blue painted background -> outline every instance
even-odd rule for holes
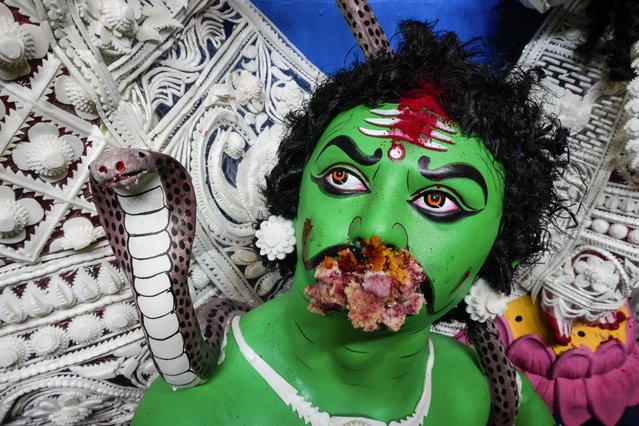
[[[501,7],[502,0],[370,0],[368,1],[383,29],[389,38],[398,31],[398,22],[405,19],[438,20],[437,28],[456,31],[462,40],[469,40],[476,37],[481,38],[486,47],[487,59],[495,63],[497,67],[516,61],[525,45],[535,32],[545,17],[534,10],[528,9],[514,1]],[[343,17],[342,17],[334,0],[254,0],[253,2],[286,36],[299,50],[317,66],[325,72],[331,72],[351,63],[355,55],[361,55]]]

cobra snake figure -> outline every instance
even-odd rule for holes
[[[175,387],[190,387],[202,382],[212,373],[219,360],[225,327],[234,315],[249,310],[247,305],[227,299],[211,299],[196,312],[188,290],[187,275],[196,224],[196,203],[190,176],[178,161],[164,154],[136,149],[117,149],[103,152],[90,166],[90,185],[101,222],[119,265],[124,272],[132,288],[139,316],[154,363],[166,382]],[[199,327],[204,324],[204,334]]]

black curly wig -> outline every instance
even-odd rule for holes
[[[635,0],[591,0],[586,9],[586,15],[589,20],[587,28],[587,40],[577,48],[577,52],[586,63],[598,56],[604,58],[608,66],[608,76],[610,80],[617,81],[629,80],[634,77],[631,66],[631,47],[639,38],[639,3]]]
[[[398,102],[401,96],[431,85],[440,89],[439,101],[452,120],[457,122],[465,135],[477,135],[506,170],[504,210],[500,231],[489,256],[479,273],[498,291],[509,293],[515,266],[534,263],[547,242],[547,227],[562,207],[552,184],[560,175],[567,162],[567,132],[554,117],[545,115],[543,109],[531,96],[542,75],[540,70],[496,72],[487,65],[472,60],[476,53],[471,45],[462,43],[453,32],[433,32],[432,25],[413,21],[405,21],[400,26],[402,41],[394,56],[382,54],[338,72],[318,86],[303,109],[286,117],[289,129],[279,148],[279,161],[268,177],[264,194],[270,213],[291,219],[296,216],[303,170],[322,133],[337,114],[362,104],[372,107],[385,103]],[[291,272],[294,256],[290,256],[283,270]]]

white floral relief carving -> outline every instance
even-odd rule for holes
[[[158,4],[142,6],[139,0],[82,0],[79,5],[80,16],[87,25],[93,44],[106,54],[117,56],[129,53],[135,41],[154,41],[159,42],[163,40],[163,33],[182,28],[182,24],[173,18],[170,11]]]
[[[25,412],[25,416],[35,419],[43,419],[55,425],[68,425],[77,424],[88,418],[95,409],[102,406],[103,402],[101,398],[89,396],[80,392],[68,392],[60,395],[54,398],[41,398],[34,404],[35,406]]]
[[[627,88],[629,95],[629,99],[624,107],[628,117],[624,127],[624,131],[628,137],[624,146],[624,150],[619,159],[620,171],[628,181],[635,185],[639,185],[639,58],[635,58],[632,63],[635,76],[628,84]],[[635,43],[634,52],[635,57],[639,55],[639,44]]]
[[[271,215],[267,220],[261,222],[259,229],[254,233],[257,240],[256,245],[260,250],[260,255],[265,256],[271,261],[284,259],[286,255],[293,252],[295,244],[295,235],[292,221],[285,219],[280,216]]]
[[[36,172],[42,179],[53,182],[64,178],[67,174],[70,164],[79,159],[84,149],[81,139],[73,135],[67,135],[59,136],[59,132],[56,126],[50,123],[39,123],[28,129],[28,142],[19,143],[11,155],[17,167],[22,170]]]
[[[248,70],[254,70],[257,66],[255,59],[253,59],[244,65],[244,69],[237,70],[230,74],[229,82],[231,90],[231,97],[239,107],[245,109],[246,112],[244,118],[248,124],[253,125],[259,129],[266,121],[268,117],[264,111],[265,89],[263,81],[256,75]],[[246,55],[252,55],[256,54],[250,48]]]
[[[61,103],[73,106],[78,116],[84,119],[92,120],[98,117],[96,105],[93,99],[85,89],[76,80],[69,76],[63,75],[56,80],[55,87],[55,91],[56,97]]]
[[[120,303],[118,304],[114,304],[106,307],[103,313],[103,321],[107,331],[114,332],[125,330],[138,321],[138,317],[136,313],[135,309],[132,305],[125,303]]]
[[[62,228],[64,235],[52,243],[51,251],[63,250],[67,250],[71,249],[77,251],[81,250],[86,248],[98,239],[105,236],[104,231],[102,227],[94,227],[89,219],[82,217],[76,217],[68,220],[63,224]]]
[[[4,4],[0,4],[0,79],[5,80],[13,80],[19,77],[25,76],[31,72],[31,68],[28,61],[41,58],[45,56],[49,47],[48,43],[42,31],[38,26],[30,24],[20,24],[15,21],[11,12]]]
[[[266,177],[275,165],[277,160],[277,150],[284,132],[284,127],[280,124],[276,124],[263,130],[253,143],[250,148],[245,154],[238,168],[236,183],[238,195],[244,206],[251,221],[254,221],[267,218],[268,212],[261,191],[266,186]]]
[[[26,234],[25,227],[36,224],[41,221],[44,216],[44,211],[38,202],[31,198],[24,198],[16,201],[14,192],[11,188],[4,186],[0,186],[0,243],[9,244],[19,242],[26,238]]]
[[[104,328],[99,318],[93,314],[84,314],[86,315],[77,316],[71,319],[67,327],[66,333],[71,340],[77,343],[85,343],[93,341],[102,336],[103,330]]]
[[[0,369],[4,369],[17,366],[23,363],[28,358],[30,351],[30,349],[26,341],[22,338],[15,336],[8,336],[0,339]]]
[[[54,358],[66,350],[69,345],[69,340],[64,330],[56,326],[51,325],[40,328],[33,333],[30,339],[30,344],[37,355],[46,358]]]
[[[559,274],[542,288],[542,305],[553,310],[555,317],[559,320],[570,323],[577,318],[592,323],[600,320],[609,313],[619,309],[630,295],[627,284],[628,279],[627,275],[622,275],[622,270],[617,262],[605,258],[600,254],[585,253],[577,256],[572,261],[566,262]]]

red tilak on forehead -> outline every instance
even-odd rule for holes
[[[421,82],[422,89],[412,91],[400,98],[400,103],[398,108],[400,111],[407,110],[416,112],[423,111],[429,111],[434,113],[446,121],[451,121],[448,115],[444,110],[438,98],[441,93],[441,89],[437,88],[432,84],[427,82]]]
[[[397,121],[391,129],[390,136],[394,143],[401,141],[407,142],[424,147],[424,139],[433,139],[447,143],[451,143],[450,139],[439,132],[442,131],[449,133],[455,133],[443,122],[451,122],[450,118],[443,109],[438,99],[441,90],[436,88],[431,83],[423,83],[422,90],[412,92],[407,96],[401,97],[398,109],[399,113],[397,117]]]
[[[438,99],[440,91],[427,83],[423,83],[421,89],[400,98],[398,109],[394,110],[372,109],[371,113],[381,118],[368,118],[364,121],[372,126],[386,128],[382,130],[360,127],[359,131],[363,134],[372,137],[390,138],[393,143],[388,153],[389,158],[394,161],[401,161],[405,156],[405,149],[399,142],[407,142],[426,149],[437,151],[447,151],[445,144],[455,144],[450,136],[456,133],[453,127],[453,123],[443,109]]]

